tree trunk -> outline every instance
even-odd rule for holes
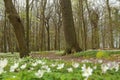
[[[41,31],[42,29],[41,34],[41,51],[44,51],[45,49],[46,44],[45,43],[45,36],[46,38],[45,33],[45,12],[47,1],[48,0],[42,0],[40,6],[41,4],[40,15],[41,21],[40,19],[41,27]]]
[[[30,23],[29,18],[29,0],[26,0],[26,36],[27,48],[29,52],[29,36],[30,30],[29,21]]]
[[[87,35],[85,22],[83,9],[83,0],[79,0],[79,5],[80,11],[81,23],[82,23],[81,26],[82,24],[81,29],[82,29],[81,31],[82,33],[81,32],[82,37],[83,41],[82,39],[83,43],[83,50],[86,50],[87,48]]]
[[[99,32],[98,27],[99,15],[93,10],[92,9],[90,17],[92,28],[92,48],[94,49],[98,49],[99,47],[99,34],[98,30]]]
[[[28,52],[26,43],[25,38],[24,26],[23,25],[17,12],[12,2],[12,0],[4,0],[5,6],[5,7],[9,20],[11,23],[13,25],[15,34],[18,41],[19,48],[20,52],[20,57],[22,57],[20,58],[25,57],[29,55]]]
[[[72,53],[81,51],[81,47],[80,49],[79,45],[77,41],[75,29],[74,24],[72,10],[71,4],[71,0],[60,0],[62,15],[63,24],[64,28],[64,32],[66,43],[66,47],[65,54],[71,54]]]
[[[5,10],[5,15],[4,20],[5,18],[4,23],[4,36],[3,36],[4,38],[3,42],[4,40],[4,53],[7,53],[7,34],[6,36],[7,30],[7,21],[6,16],[6,12]]]
[[[107,0],[106,5],[107,5],[108,15],[109,20],[108,25],[109,23],[108,27],[109,26],[108,28],[109,32],[109,41],[110,39],[109,46],[110,48],[114,48],[113,37],[113,31],[112,24],[111,11],[109,4],[109,0]]]

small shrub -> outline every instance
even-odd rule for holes
[[[98,53],[97,51],[96,58],[108,58],[109,57],[109,53],[108,53],[104,51],[99,51]]]

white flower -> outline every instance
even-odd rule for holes
[[[85,71],[86,70],[86,66],[87,65],[83,64],[82,69],[82,71]]]
[[[116,64],[115,67],[115,68],[116,73],[119,69],[119,64]]]
[[[38,63],[36,62],[34,63],[32,63],[33,68],[34,67],[38,65]]]
[[[46,63],[47,62],[42,62],[41,65],[45,65]]]
[[[42,61],[41,60],[37,60],[38,65],[39,64],[42,64]]]
[[[6,59],[2,60],[0,60],[0,67],[3,68],[7,66],[8,60]]]
[[[55,67],[57,65],[55,64],[51,64],[51,67]]]
[[[46,71],[46,72],[50,73],[48,72],[51,72],[51,68],[47,68]]]
[[[87,69],[85,63],[82,68],[82,73],[83,71],[82,76],[86,78],[84,79],[87,80],[90,75],[92,75],[93,69],[89,67]]]
[[[28,64],[25,64],[20,67],[21,69],[25,69],[27,65]]]
[[[71,68],[67,68],[68,73],[69,72],[73,72],[73,69]]]
[[[45,69],[49,68],[48,67],[48,65],[44,65],[40,68]]]
[[[3,68],[0,67],[0,73],[1,75],[4,71]]]
[[[45,72],[44,70],[37,70],[39,71],[34,74],[39,78],[42,78]]]
[[[40,68],[45,69],[46,72],[51,72],[51,69],[46,65],[45,65]]]
[[[10,72],[14,72],[16,68],[17,69],[19,65],[19,63],[15,63],[14,65],[10,67]]]
[[[97,68],[97,66],[94,66],[93,69],[96,70]]]
[[[60,64],[59,63],[57,69],[61,69],[64,68],[64,63]]]
[[[119,63],[115,62],[110,62],[106,65],[108,65],[110,69],[111,70],[115,69],[116,73],[119,69]]]
[[[109,69],[108,65],[104,64],[101,65],[102,73],[107,73],[105,72]]]
[[[79,63],[72,63],[72,65],[74,68],[78,68],[79,67]]]

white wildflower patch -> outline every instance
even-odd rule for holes
[[[39,78],[42,78],[45,72],[44,70],[37,70],[39,71],[34,74]]]
[[[102,73],[106,73],[109,68],[109,66],[105,64],[102,64],[101,67]]]
[[[72,63],[72,65],[74,68],[78,68],[79,67],[79,63]]]
[[[73,72],[73,68],[67,68],[68,73],[69,72]]]
[[[51,70],[48,65],[45,65],[40,68],[43,69],[47,72],[51,72]]]
[[[57,69],[61,69],[64,68],[64,63],[60,64],[59,63]]]
[[[32,63],[33,68],[34,67],[38,65],[38,63],[36,62],[34,63]]]
[[[17,69],[19,65],[19,64],[20,63],[16,63],[10,67],[10,72],[14,72],[16,68]]]
[[[116,79],[119,79],[120,77],[118,76],[120,73],[120,69],[119,71],[120,65],[120,63],[118,62],[110,62],[112,61],[107,62],[102,60],[96,60],[95,63],[88,63],[91,62],[86,59],[82,61],[84,62],[82,63],[80,63],[72,61],[65,61],[57,59],[58,60],[42,59],[30,59],[22,58],[18,60],[14,59],[0,59],[0,76],[3,76],[8,77],[5,75],[9,75],[8,78],[5,78],[6,80],[10,78],[15,79],[22,79],[20,78],[22,77],[17,74],[26,74],[21,76],[27,80],[38,78],[51,79],[49,80],[53,79],[57,80],[58,78],[60,79],[62,75],[63,80],[64,79],[64,75],[66,80],[70,80],[68,79],[73,78],[77,80],[92,80],[96,75],[96,80],[102,79],[103,78],[107,79],[108,76],[111,80],[112,78],[111,74],[119,78]],[[67,76],[65,75],[71,75],[69,76],[71,77]],[[68,74],[63,74],[63,73],[67,73]],[[106,75],[107,73],[107,76],[102,76],[105,75]],[[5,79],[1,77],[3,80]],[[100,74],[102,75],[97,75]],[[100,77],[97,77],[98,76]]]
[[[0,68],[3,68],[7,66],[8,62],[8,60],[6,59],[2,60],[0,60]]]
[[[56,64],[52,64],[49,66],[54,67],[56,66]]]
[[[90,76],[92,75],[93,69],[89,67],[86,67],[85,63],[82,67],[82,76],[86,78],[84,79],[87,80],[89,77]]]
[[[3,68],[0,67],[0,73],[1,75],[4,71]]]
[[[28,64],[25,64],[20,67],[21,69],[25,69],[27,65]]]

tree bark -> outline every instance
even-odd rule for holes
[[[72,10],[71,4],[71,0],[60,0],[62,14],[62,18],[63,22],[64,32],[66,43],[66,47],[65,54],[71,54],[72,53],[81,51],[81,47],[80,49],[79,45],[77,41],[75,29],[74,24]]]
[[[111,11],[109,3],[109,0],[106,1],[106,2],[108,13],[109,23],[108,21],[109,26],[108,24],[109,28],[108,26],[109,34],[109,41],[110,39],[109,46],[110,48],[114,48],[113,33],[112,23],[111,12]]]
[[[12,2],[12,0],[4,0],[6,12],[7,12],[7,17],[8,15],[9,20],[13,26],[16,37],[18,41],[19,48],[20,52],[20,57],[22,57],[20,58],[25,57],[29,55],[28,52],[26,43],[25,38],[24,26],[23,25],[17,12]]]
[[[30,24],[29,15],[29,0],[26,0],[26,39],[28,51],[29,51],[29,37],[30,29],[29,22]]]

